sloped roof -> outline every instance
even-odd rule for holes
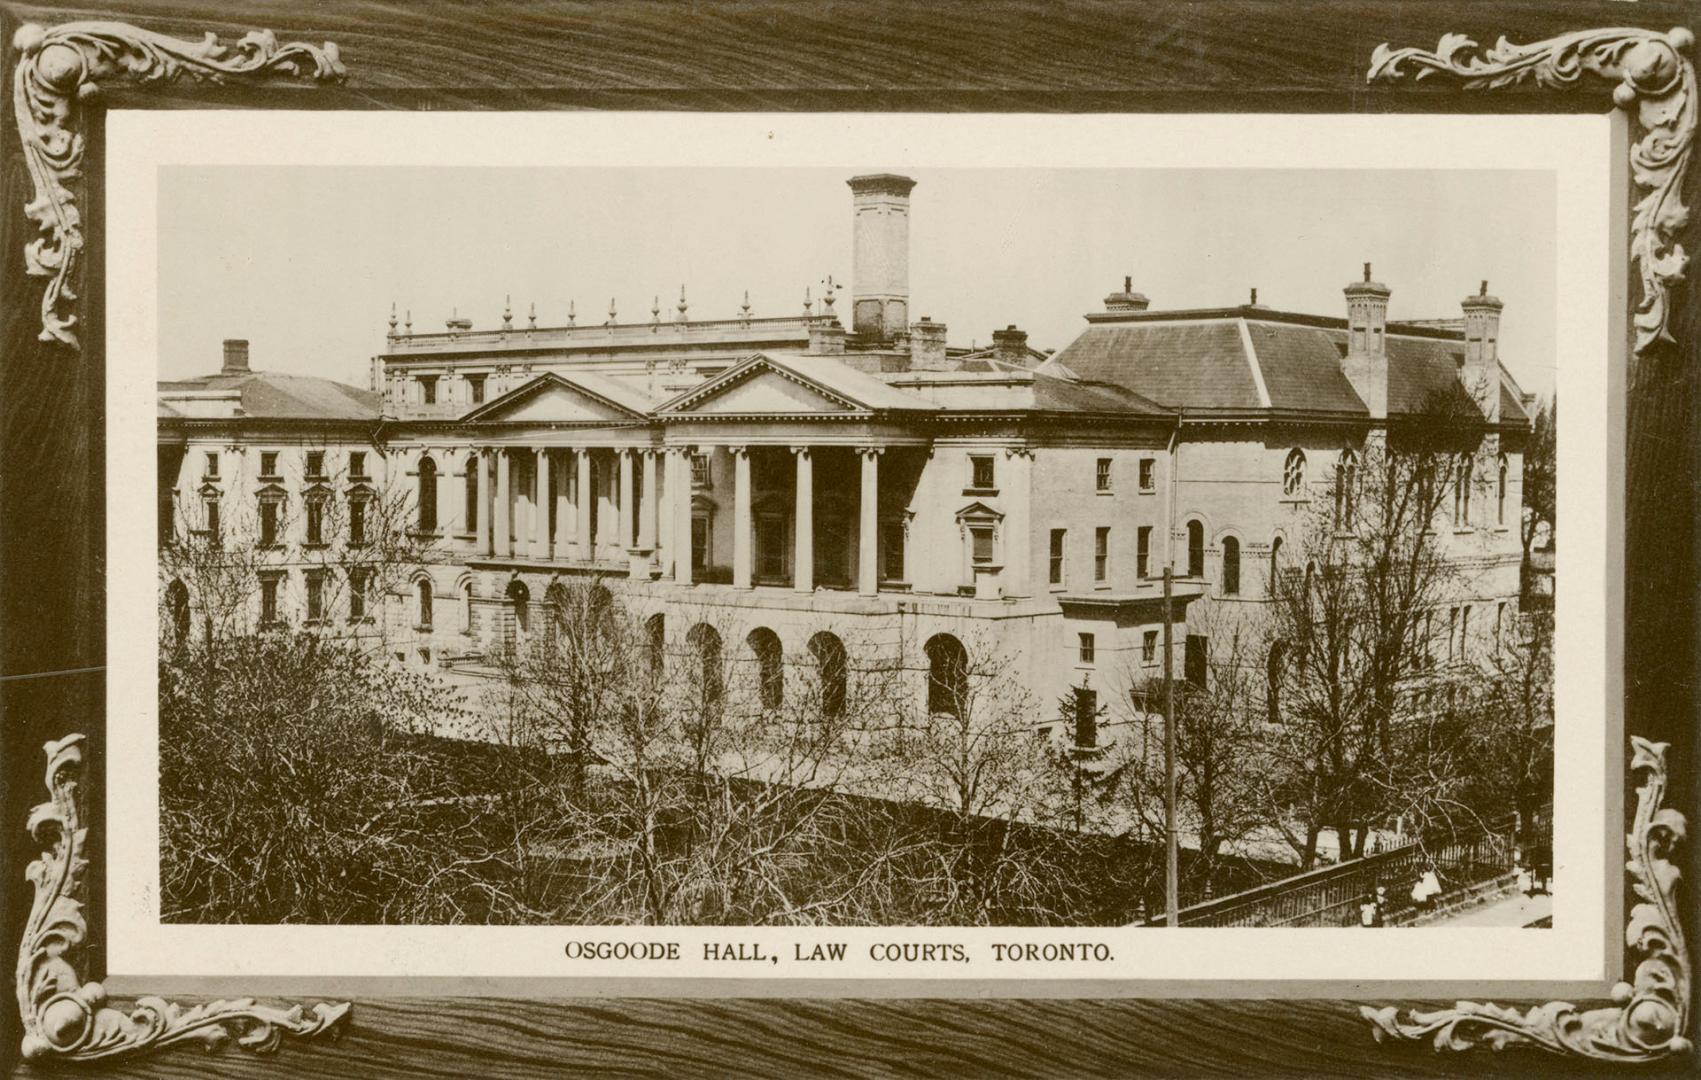
[[[1047,412],[1171,417],[1175,414],[1128,388],[1112,384],[1082,381],[1037,371],[1005,372],[912,372],[892,376],[891,383],[905,392],[955,412]]]
[[[1245,309],[1233,317],[1226,311],[1176,313],[1175,318],[1094,323],[1042,367],[1133,390],[1158,404],[1198,414],[1260,412],[1367,415],[1368,411],[1343,373],[1340,362],[1348,347],[1345,327],[1322,325],[1319,318]],[[1438,392],[1471,400],[1458,377],[1465,343],[1447,333],[1400,334],[1400,324],[1391,324],[1386,344],[1389,359],[1388,408],[1395,415],[1427,409]],[[1504,422],[1528,421],[1516,384],[1502,366],[1501,415]]]
[[[381,395],[328,379],[266,372],[249,372],[240,374],[218,374],[183,380],[162,381],[158,383],[159,392],[238,390],[243,418],[333,420],[378,419],[381,412]]]

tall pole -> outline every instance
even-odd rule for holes
[[[1173,636],[1172,599],[1173,565],[1166,564],[1163,577],[1164,714],[1165,718],[1164,755],[1166,787],[1165,797],[1166,869],[1166,927],[1177,928],[1179,910],[1177,812],[1177,781],[1175,761],[1176,735],[1176,718],[1172,668]]]

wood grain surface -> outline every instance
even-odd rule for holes
[[[1607,87],[1569,93],[1525,87],[1474,95],[1436,81],[1396,88],[1365,87],[1369,56],[1378,43],[1432,47],[1444,32],[1529,41],[1601,25],[1697,26],[1695,3],[1502,3],[1280,0],[1178,3],[752,2],[453,4],[247,0],[131,0],[110,6],[3,3],[0,28],[8,45],[19,24],[108,18],[196,41],[209,30],[230,42],[252,28],[272,28],[282,40],[335,41],[351,76],[343,88],[224,89],[190,85],[106,89],[111,107],[789,109],[1052,111],[1606,111]],[[561,1002],[384,998],[356,1001],[353,1026],[336,1046],[287,1046],[275,1057],[173,1051],[105,1073],[162,1077],[901,1076],[1359,1076],[1591,1075],[1603,1070],[1531,1053],[1439,1055],[1424,1047],[1378,1047],[1351,1003],[1331,1001],[874,1001],[581,999]],[[95,184],[81,197],[87,235],[81,353],[38,342],[40,281],[23,276],[20,252],[36,228],[21,212],[29,190],[10,102],[0,113],[0,596],[0,875],[0,941],[13,948],[30,901],[21,870],[34,853],[21,825],[42,794],[40,744],[72,730],[93,736],[92,790],[152,763],[106,763],[98,752],[104,727],[104,508],[100,194]],[[1676,300],[1679,344],[1631,363],[1628,444],[1627,719],[1629,731],[1670,742],[1677,803],[1696,822],[1696,525],[1701,499],[1696,379],[1701,310],[1693,275]],[[0,1010],[0,1071],[13,1065],[21,1033],[11,999]],[[100,174],[99,123],[91,124],[90,176]],[[4,88],[10,98],[15,51],[6,48]],[[97,831],[92,894],[101,894]],[[1699,210],[1696,172],[1685,200]],[[1694,881],[1694,845],[1682,855]]]

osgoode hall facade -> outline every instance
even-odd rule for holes
[[[1271,573],[1300,539],[1312,500],[1329,498],[1334,472],[1388,425],[1450,386],[1499,388],[1473,397],[1483,415],[1476,491],[1438,532],[1463,569],[1461,591],[1438,615],[1432,652],[1460,661],[1517,609],[1522,456],[1534,409],[1496,355],[1502,304],[1481,287],[1453,318],[1389,322],[1389,291],[1364,267],[1335,316],[1282,312],[1252,302],[1213,309],[1157,310],[1125,280],[1064,349],[1039,352],[1014,325],[994,332],[986,349],[949,345],[946,325],[913,315],[907,272],[912,179],[884,174],[850,178],[854,263],[848,303],[831,282],[789,316],[755,317],[748,301],[728,318],[692,318],[684,291],[624,320],[617,308],[544,328],[531,317],[486,328],[452,317],[442,332],[420,333],[391,313],[385,351],[372,359],[369,389],[254,369],[244,341],[227,341],[217,374],[159,384],[160,539],[314,498],[363,499],[401,487],[417,500],[410,527],[434,539],[407,588],[359,599],[353,632],[379,634],[396,660],[473,678],[494,676],[497,651],[535,631],[553,585],[594,576],[675,636],[706,620],[735,660],[739,649],[788,671],[848,653],[850,671],[877,659],[914,671],[918,710],[925,706],[929,662],[955,644],[999,660],[1036,695],[1036,729],[1059,723],[1058,701],[1091,703],[1133,678],[1162,674],[1163,567],[1172,566],[1176,677],[1198,677],[1212,648],[1210,610],[1269,603]],[[350,611],[316,609],[291,550],[309,542],[307,514],[284,514],[290,534],[269,538],[285,555],[256,600],[270,621],[349,623]],[[166,607],[185,619],[184,601],[166,580]],[[348,536],[312,537],[332,549]]]

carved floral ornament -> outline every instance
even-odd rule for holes
[[[87,835],[79,799],[83,735],[46,744],[48,801],[33,810],[27,826],[43,852],[26,870],[35,895],[19,950],[16,987],[27,1059],[78,1062],[117,1058],[189,1041],[216,1046],[232,1041],[260,1053],[276,1049],[284,1039],[333,1035],[348,1022],[349,1004],[280,1008],[236,998],[185,1009],[156,997],[141,997],[128,1013],[108,1006],[101,984],[83,981],[81,965],[87,934],[83,875]],[[184,78],[219,83],[293,75],[321,82],[339,81],[346,75],[335,45],[279,44],[269,31],[249,32],[230,50],[209,33],[200,43],[184,42],[118,22],[76,22],[48,28],[27,24],[18,30],[14,106],[34,193],[25,210],[43,234],[24,246],[28,274],[45,278],[40,339],[75,347],[77,261],[83,241],[75,188],[82,181],[82,102],[98,92],[97,78],[123,77],[143,84]],[[1668,296],[1685,273],[1687,254],[1677,238],[1689,222],[1681,197],[1697,123],[1696,76],[1685,54],[1695,42],[1686,28],[1663,33],[1633,28],[1582,31],[1523,46],[1501,40],[1486,52],[1464,35],[1445,35],[1434,51],[1380,46],[1373,55],[1369,81],[1449,76],[1472,88],[1490,89],[1529,80],[1545,88],[1571,88],[1586,75],[1613,82],[1612,101],[1635,114],[1641,130],[1630,153],[1638,193],[1631,230],[1632,257],[1643,284],[1635,321],[1638,353],[1657,342],[1672,343]],[[1675,900],[1680,875],[1670,856],[1686,833],[1683,815],[1662,805],[1666,784],[1665,746],[1632,736],[1632,769],[1644,773],[1628,843],[1627,871],[1639,902],[1631,908],[1625,939],[1637,961],[1632,982],[1618,983],[1607,1006],[1587,1010],[1560,1001],[1522,1011],[1462,1001],[1449,1010],[1417,1013],[1361,1007],[1379,1039],[1431,1038],[1439,1049],[1524,1045],[1625,1063],[1689,1052],[1690,963]]]

